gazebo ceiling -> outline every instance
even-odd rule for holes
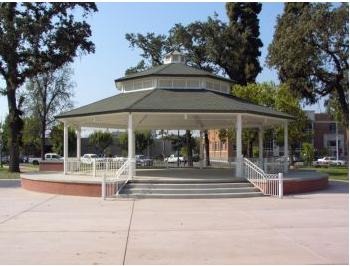
[[[63,113],[57,117],[60,121],[65,121],[74,126],[93,127],[126,128],[128,123],[127,116],[128,113],[133,113],[135,128],[154,129],[197,129],[226,128],[234,126],[237,113],[244,114],[243,123],[243,127],[271,126],[280,125],[282,121],[294,119],[292,115],[276,111],[270,108],[254,104],[228,94],[218,92],[204,89],[152,89],[154,90],[141,91],[119,94],[85,106]]]

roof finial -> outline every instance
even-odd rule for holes
[[[185,63],[185,55],[179,51],[177,50],[176,50],[169,53],[164,56],[164,64],[177,63]]]

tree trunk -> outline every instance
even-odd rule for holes
[[[208,130],[205,130],[204,133],[205,150],[206,156],[206,165],[209,166],[210,166],[210,160],[209,147],[209,143]]]
[[[186,136],[187,152],[188,166],[192,167],[193,165],[193,158],[192,149],[191,136],[191,132],[190,130],[186,130]]]
[[[42,119],[41,124],[41,159],[44,160],[45,160],[45,135],[46,127],[46,123],[45,119]]]
[[[338,101],[340,105],[343,115],[343,123],[348,130],[349,127],[349,106],[347,102],[346,101],[346,97],[344,91],[341,86],[340,83],[336,88]]]
[[[20,172],[19,164],[20,146],[21,138],[21,134],[23,123],[20,117],[20,112],[17,108],[15,89],[16,89],[13,85],[11,88],[7,87],[7,93],[9,113],[8,119],[9,123],[8,134],[9,132],[8,143],[8,148],[10,157],[9,164],[9,172]]]
[[[289,153],[290,165],[293,166],[294,166],[294,157],[296,149],[295,145],[290,145],[290,155]],[[287,156],[288,158],[288,155]]]

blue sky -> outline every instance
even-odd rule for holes
[[[141,33],[154,32],[159,34],[166,33],[176,23],[181,23],[186,24],[196,20],[204,20],[215,12],[218,13],[220,19],[227,21],[225,10],[225,3],[97,3],[99,11],[89,18],[89,22],[92,27],[92,40],[96,46],[96,50],[95,54],[85,55],[76,59],[73,65],[74,73],[74,79],[76,84],[75,95],[73,100],[76,107],[93,102],[106,97],[111,96],[117,93],[114,83],[114,79],[123,76],[125,69],[136,64],[140,59],[139,50],[131,49],[125,38],[125,33]],[[262,11],[259,16],[260,20],[260,28],[261,38],[264,45],[261,51],[262,53],[260,60],[263,70],[257,78],[257,82],[268,81],[278,81],[275,71],[268,69],[265,65],[265,60],[267,53],[267,48],[272,39],[277,15],[282,13],[283,9],[283,3],[263,3]],[[7,111],[7,100],[4,96],[0,96],[0,119],[3,119]],[[319,106],[306,108],[319,111]]]

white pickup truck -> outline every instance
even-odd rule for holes
[[[55,161],[60,162],[58,161],[63,161],[63,158],[59,155],[56,153],[46,153],[45,156],[45,161]],[[37,165],[43,160],[39,157],[35,158],[31,157],[33,158],[28,158],[28,163],[30,163],[34,165]]]
[[[165,161],[163,162],[172,163],[177,163],[179,160],[179,162],[183,162],[185,161],[183,157],[178,157],[173,154],[171,155],[163,160]]]

